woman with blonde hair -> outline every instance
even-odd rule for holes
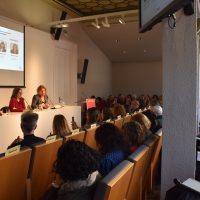
[[[145,140],[151,133],[150,129],[151,127],[151,122],[148,118],[148,117],[141,113],[136,113],[138,114],[134,114],[131,118],[131,121],[135,121],[139,123],[142,127],[143,132]]]
[[[71,134],[71,132],[69,126],[65,117],[66,116],[64,116],[60,114],[59,115],[55,115],[53,121],[53,135],[56,135],[58,139],[59,138],[62,138]]]

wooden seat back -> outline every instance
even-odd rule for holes
[[[79,141],[84,142],[85,138],[86,134],[85,136],[85,131],[81,131],[81,132],[70,135],[65,137],[65,141],[71,140],[75,140]]]
[[[86,133],[85,140],[85,144],[86,144],[90,147],[96,150],[98,149],[97,146],[95,138],[95,133],[97,128],[91,128],[87,130]]]
[[[130,181],[131,176],[134,166],[134,164],[128,161],[124,161],[121,163],[114,169],[104,178],[102,180],[98,185],[96,191],[95,195],[94,200],[122,200],[126,199],[126,195]]]
[[[31,199],[34,200],[39,200],[44,195],[48,188],[48,187],[55,178],[55,174],[53,171],[53,165],[56,159],[58,150],[61,145],[62,145],[63,141],[62,139],[59,139],[55,141],[50,143],[46,143],[39,145],[38,145],[33,148],[33,154],[31,159],[31,163],[29,175],[31,187],[30,189],[31,191]]]
[[[26,183],[29,167],[31,155],[32,150],[28,148],[26,150],[22,150],[22,151],[14,155],[7,157],[1,157],[0,160],[0,175],[1,179],[0,184],[0,199],[3,200],[26,200]]]
[[[128,159],[129,161],[134,163],[135,164],[133,172],[131,178],[129,188],[127,194],[127,200],[141,200],[142,198],[143,180],[146,172],[148,161],[148,157],[149,149],[147,146],[143,145],[142,145],[132,154],[128,157]]]

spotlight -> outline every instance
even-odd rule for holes
[[[105,17],[105,21],[102,21],[102,25],[107,28],[110,28],[110,25],[108,21],[108,17]]]
[[[119,23],[122,24],[126,24],[124,16],[121,16],[119,19]]]
[[[62,26],[61,24],[62,28],[66,28],[70,26],[67,24],[62,24]]]
[[[62,28],[62,24],[58,24],[54,26],[56,27],[54,28]]]
[[[92,22],[91,24],[98,29],[100,29],[100,27],[98,19],[96,17],[95,22]]]

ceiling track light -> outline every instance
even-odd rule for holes
[[[70,26],[66,23],[62,24],[61,24],[62,23],[55,25],[55,28],[66,28]]]
[[[100,29],[100,27],[98,19],[96,17],[95,22],[92,22],[91,24],[98,29]]]
[[[102,25],[107,28],[110,28],[110,24],[108,20],[108,17],[105,17],[105,21],[102,21]]]
[[[125,19],[124,15],[123,17],[122,15],[119,19],[119,23],[124,25],[125,23],[126,25]]]

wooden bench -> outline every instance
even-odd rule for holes
[[[95,133],[97,128],[91,128],[86,131],[85,144],[86,144],[93,149],[97,150],[98,149],[97,146],[95,138]]]
[[[65,137],[65,141],[71,140],[75,140],[79,141],[84,142],[86,134],[85,135],[85,131],[81,131],[81,132],[70,135]]]

